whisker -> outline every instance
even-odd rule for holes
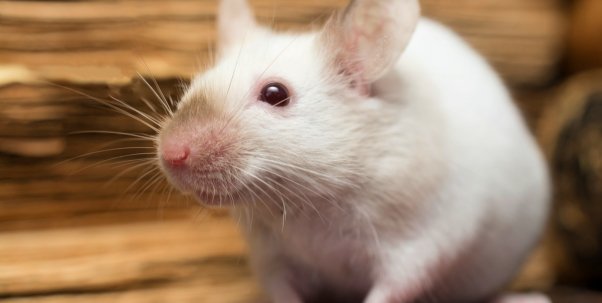
[[[123,114],[145,125],[154,130],[157,130],[147,122],[143,120],[139,117],[133,115],[129,112],[125,110],[125,109],[114,104],[109,100],[107,100],[93,96],[89,94],[75,89],[70,87],[50,82],[50,84],[68,90],[81,96],[83,96],[97,102],[102,105],[106,106],[121,114]],[[136,110],[125,102],[123,102],[126,108]]]
[[[154,84],[160,95],[162,97],[161,100],[165,105],[165,106],[168,110],[167,114],[170,116],[173,116],[173,111],[171,107],[170,107],[167,99],[159,84],[154,76],[153,77],[151,72],[151,79]],[[147,64],[147,68],[149,71],[150,72],[148,65]],[[144,64],[146,65],[146,61]]]
[[[152,86],[145,78],[143,75],[138,72],[137,73],[138,77],[142,80],[145,85],[150,89],[153,94],[157,99],[161,105],[163,109],[164,109],[166,114],[171,115],[172,115],[172,112],[168,105],[166,103]]]
[[[79,159],[103,153],[115,151],[126,150],[147,149],[156,149],[153,147],[145,147],[142,146],[138,147],[127,147],[115,148],[100,150],[90,152],[67,159],[60,162],[55,165],[59,165]]]
[[[116,99],[112,96],[110,96],[114,101],[118,102],[123,106],[125,106],[125,108],[119,106],[110,102],[103,103],[105,105],[119,113],[129,117],[138,122],[146,126],[156,132],[159,131],[157,127],[151,123],[157,123],[151,119],[152,120],[144,120],[141,118],[147,118],[147,119],[151,118],[144,114],[140,111],[128,105],[124,102],[120,100]],[[125,109],[129,109],[138,114],[142,117],[137,116],[130,112]]]
[[[245,191],[249,192],[255,199],[254,200],[254,205],[256,201],[257,202],[261,203],[271,216],[275,216],[275,215],[272,211],[272,209],[264,200],[257,194],[253,188],[249,186],[246,182],[243,182],[239,179],[235,177],[242,186],[244,187]],[[246,172],[245,171],[237,167],[233,168],[237,170],[244,174]]]
[[[166,183],[165,182],[165,187],[167,192],[165,200],[164,199],[161,203],[160,201],[160,207],[166,207],[172,201],[170,201],[174,188],[168,184]]]
[[[126,169],[120,172],[109,180],[105,186],[109,186],[111,184],[116,180],[120,178],[124,175],[132,171],[142,167],[147,166],[154,167],[153,163],[155,162],[155,159],[144,159],[143,162],[133,165]],[[127,165],[131,164],[133,162],[127,162],[129,163],[124,163]]]
[[[154,136],[142,133],[129,133],[116,131],[98,130],[87,130],[85,131],[74,131],[69,133],[69,135],[86,134],[106,134],[117,135],[128,136],[137,138],[141,139],[145,139],[151,141],[156,141],[156,137]]]
[[[161,171],[154,171],[155,175],[147,180],[144,186],[144,183],[140,189],[139,189],[137,194],[134,197],[134,199],[137,199],[142,195],[148,191],[151,187],[155,186],[164,180],[163,175],[159,172]]]
[[[100,153],[106,151],[112,151],[115,149],[103,150],[103,148],[104,148],[118,143],[130,141],[148,141],[147,139],[133,138],[125,138],[121,139],[115,140],[114,141],[104,144],[100,145],[94,149],[99,150],[97,151],[82,155],[76,156],[56,163],[51,167],[58,167],[65,164],[81,158],[84,158],[90,154],[95,153]],[[153,148],[154,150],[154,147],[147,147],[149,148]]]
[[[69,176],[72,176],[81,172],[85,170],[100,166],[108,162],[113,162],[116,160],[125,158],[130,157],[145,155],[155,155],[155,153],[136,153],[134,154],[130,154],[113,157],[96,162],[90,165],[88,165],[84,167],[69,174]],[[133,160],[144,160],[142,159],[130,159]]]
[[[284,162],[267,158],[265,156],[260,158],[261,161],[263,161],[284,167],[290,168],[296,170],[302,171],[309,174],[319,177],[320,177],[326,180],[337,181],[338,183],[342,183],[346,185],[354,186],[355,187],[356,185],[348,182],[345,180],[337,179],[335,180],[330,176],[323,173],[319,172],[289,163]]]
[[[277,189],[272,186],[254,174],[248,171],[244,171],[239,168],[238,169],[238,170],[258,181],[260,183],[266,186],[268,191],[269,190],[275,192],[277,197],[280,198],[280,205],[282,206],[277,206],[281,209],[280,210],[284,211],[285,209],[286,201],[284,201],[284,199],[285,195]],[[254,182],[250,184],[253,185],[260,191],[268,198],[277,205],[279,204],[278,201],[274,200],[274,196],[269,194]]]
[[[282,214],[282,220],[281,231],[283,232],[285,227],[285,223],[287,215],[287,212],[286,205],[283,201],[282,206],[283,209]]]
[[[237,69],[239,64],[241,55],[244,48],[244,42],[246,38],[246,33],[245,35],[242,42],[236,59],[234,68],[231,75],[226,93],[225,98],[226,99],[227,99],[230,91],[233,80],[236,74]]]
[[[128,192],[139,182],[147,176],[152,173],[157,173],[158,171],[158,167],[154,167],[145,173],[141,175],[131,184],[125,189],[125,192]]]
[[[170,105],[175,108],[176,106],[176,102],[171,95],[168,96],[170,103]]]
[[[123,106],[123,109],[127,109],[133,112],[134,113],[139,115],[146,119],[146,121],[153,123],[156,127],[160,127],[159,121],[157,118],[150,115],[140,110],[135,108],[124,101],[117,98],[111,95],[108,97],[111,98],[115,103],[116,101],[119,105]],[[138,118],[140,117],[135,117]]]
[[[153,112],[158,113],[156,108],[152,103],[151,101],[144,97],[140,97],[140,100],[144,102],[147,107],[153,111]]]
[[[300,201],[311,208],[324,222],[324,219],[321,213],[316,207],[310,200],[307,196],[303,194],[299,194],[287,187],[279,183],[273,179],[269,177],[264,177],[274,183],[276,185],[290,193]]]

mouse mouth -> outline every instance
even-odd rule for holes
[[[205,169],[196,169],[188,167],[175,167],[162,164],[163,171],[172,185],[182,192],[193,196],[200,203],[207,206],[226,206],[231,205],[237,202],[241,190],[244,186],[242,179],[234,170],[226,167]]]

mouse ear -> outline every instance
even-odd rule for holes
[[[253,31],[257,26],[253,13],[246,0],[221,0],[220,2],[218,16],[218,52],[222,54],[229,49],[241,44],[244,40],[246,35]]]
[[[383,76],[397,61],[407,45],[414,31],[420,16],[420,8],[417,0],[352,0],[344,11],[332,17],[326,25],[321,35],[322,42],[327,48],[326,53],[332,56],[333,64],[342,73],[354,78],[350,81],[361,90],[365,92],[371,83]]]

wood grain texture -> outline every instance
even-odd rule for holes
[[[568,66],[574,72],[582,71],[591,69],[595,67],[599,68],[602,67],[602,17],[602,1],[596,0],[578,0],[572,1],[571,24],[569,35],[568,52]]]
[[[22,72],[17,73],[21,79],[34,78],[91,83],[127,83],[138,70],[159,77],[188,77],[206,63],[208,48],[215,43],[215,14],[217,1],[174,0],[170,1],[123,0],[119,1],[4,1],[0,3],[0,64]],[[450,25],[486,55],[510,83],[537,85],[547,82],[555,73],[555,67],[559,61],[565,34],[565,17],[559,0],[468,0],[456,1],[422,0],[424,14]],[[252,2],[259,18],[265,23],[275,23],[278,28],[289,29],[308,28],[308,24],[318,25],[335,10],[345,5],[345,0],[307,1],[257,0]]]
[[[194,222],[169,221],[72,229],[0,233],[0,301],[5,302],[243,302],[261,296],[250,276],[245,255],[246,249],[232,221],[222,216],[209,216]]]

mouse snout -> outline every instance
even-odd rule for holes
[[[180,167],[185,166],[190,156],[190,146],[186,143],[173,140],[167,140],[162,142],[160,154],[161,160],[166,164],[172,167]]]
[[[203,128],[191,130],[183,129],[168,129],[160,136],[158,150],[158,156],[163,165],[171,172],[195,174],[199,174],[207,172],[216,172],[227,168],[236,157],[236,138],[222,128],[210,127]]]

